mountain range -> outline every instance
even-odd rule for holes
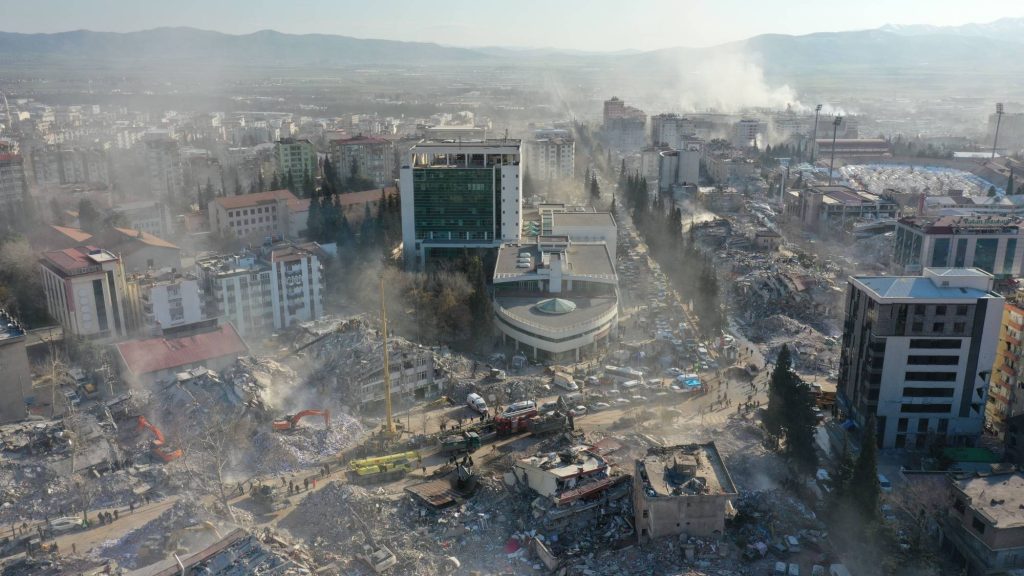
[[[937,73],[977,78],[1004,75],[1013,83],[1024,71],[1024,18],[1006,18],[989,23],[949,27],[887,25],[873,30],[816,33],[801,36],[766,34],[739,41],[706,48],[672,48],[643,52],[596,53],[554,49],[466,48],[429,43],[354,38],[345,36],[314,34],[295,35],[266,30],[240,36],[189,28],[163,28],[127,33],[116,33],[81,30],[49,34],[0,33],[0,70],[33,69],[44,65],[136,69],[165,65],[230,66],[253,68],[293,67],[438,66],[455,67],[491,64],[518,65],[607,66],[619,69],[654,71],[664,67],[679,68],[680,63],[712,59],[723,54],[743,53],[763,67],[766,75],[783,78],[830,71],[836,74],[902,74]]]

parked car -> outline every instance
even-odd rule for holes
[[[580,405],[570,410],[570,414],[575,417],[578,417],[587,414],[587,410],[586,406]]]
[[[893,486],[887,477],[880,473],[877,476],[879,482],[879,486],[882,493],[893,493]]]

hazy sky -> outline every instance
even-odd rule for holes
[[[804,34],[814,32],[874,28],[888,23],[950,25],[1024,16],[1024,0],[518,0],[514,1],[448,0],[442,2],[395,0],[300,0],[278,1],[240,0],[0,0],[0,30],[12,32],[53,32],[80,29],[111,31],[132,31],[162,26],[188,26],[237,34],[269,29],[292,33],[327,33],[369,38],[426,41],[462,46],[501,46],[550,47],[606,51],[629,49],[653,49],[674,46],[704,46],[746,38],[761,33]]]

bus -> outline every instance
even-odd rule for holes
[[[632,369],[613,366],[605,366],[604,369],[605,375],[616,383],[620,383],[635,380],[643,383],[644,379],[644,375],[642,371]]]

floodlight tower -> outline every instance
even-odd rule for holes
[[[833,170],[835,153],[835,149],[837,132],[842,120],[842,116],[837,115],[834,119],[833,124],[834,128],[833,133],[832,147],[831,154],[829,176],[829,186],[833,185]]]
[[[997,124],[994,136],[993,146],[990,159],[994,159],[996,152],[999,130],[1001,122],[1001,118],[1004,112],[1003,103],[997,103],[996,108]]]
[[[820,112],[822,108],[822,104],[817,104],[815,108],[815,113],[814,128],[812,133],[810,162],[813,164],[815,160],[816,154],[816,150],[817,132],[819,116]]]

